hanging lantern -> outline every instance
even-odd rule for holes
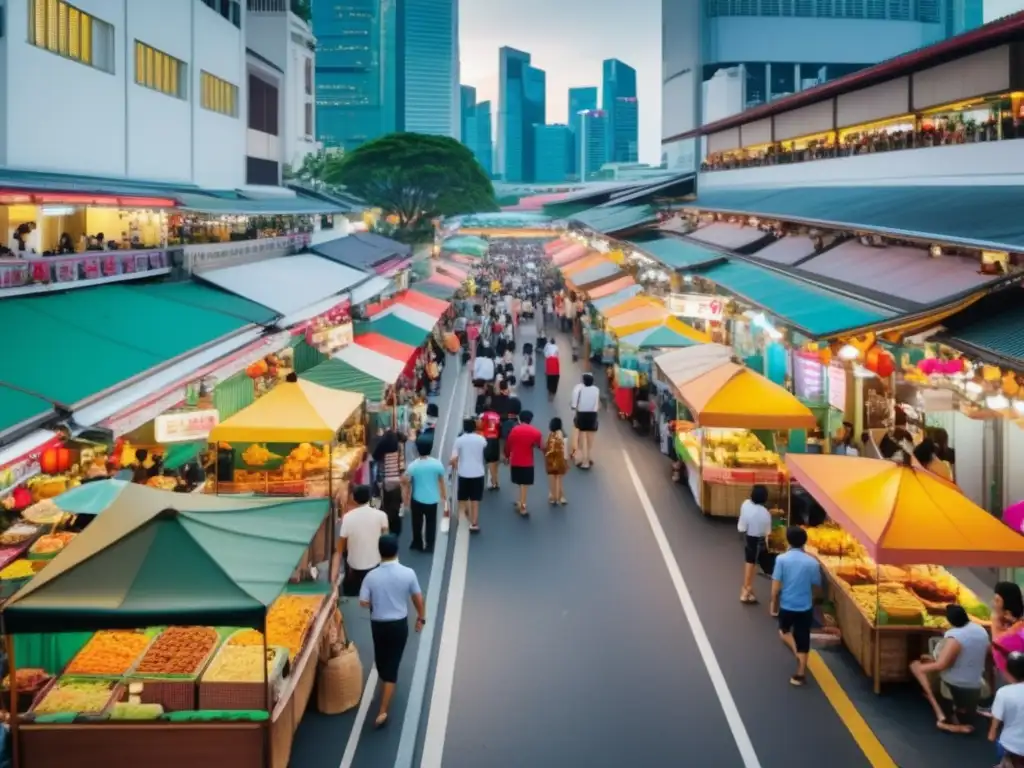
[[[58,473],[58,457],[56,448],[49,448],[43,452],[40,461],[40,466],[42,473],[50,475]]]
[[[985,382],[994,382],[999,381],[1002,377],[1002,373],[999,367],[990,365],[984,365],[982,368],[982,377]]]
[[[883,350],[877,356],[876,367],[875,371],[880,377],[885,378],[892,376],[895,371],[895,361],[893,355]]]
[[[864,355],[864,360],[863,364],[866,369],[875,373],[879,373],[878,368],[879,358],[882,353],[881,348],[875,345],[868,349]]]
[[[1007,372],[1002,378],[1001,386],[1003,394],[1009,397],[1015,397],[1020,391],[1020,386],[1015,375],[1011,372]]]
[[[954,359],[943,361],[941,368],[941,373],[948,375],[955,375],[964,373],[966,369],[966,361],[962,358],[954,358]]]
[[[57,456],[57,472],[65,472],[69,470],[71,465],[71,458],[69,449],[62,446],[55,449]]]

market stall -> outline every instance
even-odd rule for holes
[[[790,454],[785,459],[793,482],[801,485],[824,509],[831,521],[808,529],[808,551],[817,556],[824,567],[844,643],[873,682],[876,694],[883,683],[910,680],[909,663],[926,651],[929,638],[940,635],[948,628],[944,615],[946,604],[961,603],[975,622],[988,624],[989,608],[949,571],[950,567],[1024,567],[1024,538],[963,495],[955,485],[909,462],[823,454]]]
[[[636,282],[632,276],[628,275],[624,275],[614,280],[609,281],[588,289],[586,292],[587,298],[591,301],[612,295],[636,285]]]
[[[582,259],[592,253],[587,246],[579,243],[574,243],[560,250],[556,253],[552,254],[551,259],[553,265],[560,268],[564,268]]]
[[[306,380],[295,379],[284,382],[250,406],[217,426],[209,435],[218,456],[216,474],[207,484],[208,491],[217,494],[253,493],[280,496],[323,496],[344,501],[347,497],[349,477],[366,447],[364,395],[324,387]]]
[[[306,709],[313,687],[321,641],[336,622],[336,595],[329,583],[309,581],[310,570],[300,567],[331,508],[326,500],[258,500],[179,494],[129,485],[47,568],[10,599],[2,611],[11,681],[13,764],[16,768],[82,767],[117,763],[137,753],[153,768],[193,765],[247,768],[286,768],[295,731]]]
[[[687,409],[678,418],[693,422],[694,428],[675,432],[675,449],[687,472],[687,480],[697,504],[706,515],[737,517],[742,501],[748,498],[753,485],[768,486],[775,507],[782,507],[787,486],[787,473],[780,457],[788,440],[788,430],[811,427],[816,423],[813,413],[782,387],[733,361],[731,349],[714,343],[664,353],[654,359],[656,375],[672,390],[675,400]]]

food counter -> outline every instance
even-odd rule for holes
[[[700,508],[706,515],[738,518],[741,503],[750,498],[752,488],[757,484],[768,487],[770,505],[785,507],[787,474],[779,455],[766,449],[758,437],[748,430],[699,428],[687,430],[677,427],[675,431],[675,446],[677,454],[686,467],[688,483],[694,498]]]
[[[294,734],[311,697],[321,644],[337,614],[337,593],[327,586],[294,585],[273,604],[267,615],[266,650],[262,633],[255,630],[219,627],[169,627],[135,631],[107,630],[94,633],[58,676],[43,670],[18,670],[19,701],[32,700],[17,728],[17,765],[26,768],[60,765],[75,768],[116,762],[137,749],[151,768],[179,768],[190,763],[231,768],[287,768]],[[22,684],[32,688],[21,692]]]
[[[927,652],[929,639],[943,634],[949,627],[945,617],[945,606],[954,602],[961,604],[974,621],[987,626],[989,617],[988,606],[943,567],[926,565],[901,567],[876,564],[856,540],[840,528],[828,524],[808,529],[807,551],[819,559],[827,577],[829,597],[835,605],[836,618],[844,643],[874,684],[876,694],[883,683],[905,682],[911,679],[909,663]]]

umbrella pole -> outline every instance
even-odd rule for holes
[[[19,740],[19,711],[18,702],[19,694],[16,673],[16,661],[13,635],[8,632],[5,636],[5,646],[8,659],[10,686],[10,730],[12,750],[12,768],[19,768],[20,749]]]
[[[265,707],[268,714],[268,719],[264,730],[265,758],[264,764],[269,768],[273,765],[273,711],[270,687],[268,660],[267,622],[265,611],[263,620],[262,633],[263,663],[263,672]]]

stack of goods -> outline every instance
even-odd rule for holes
[[[301,650],[310,627],[323,599],[323,595],[282,595],[273,604],[267,615],[267,645],[286,648],[289,654],[289,658],[293,660]],[[256,646],[264,646],[263,634],[255,630],[244,630],[232,636],[229,645]]]
[[[211,627],[170,627],[159,635],[146,652],[135,669],[133,676],[142,678],[153,675],[158,676],[174,675],[195,677],[202,671],[219,641],[219,634]]]
[[[177,488],[179,482],[177,478],[173,476],[158,475],[147,479],[146,484],[149,487],[160,489],[160,490],[173,491]]]
[[[97,715],[104,713],[112,702],[118,697],[123,689],[116,680],[107,680],[96,678],[61,677],[54,681],[42,691],[30,713],[34,715],[47,715],[67,713]]]
[[[76,655],[65,670],[66,674],[79,675],[91,675],[121,677],[129,673],[135,663],[150,644],[150,637],[140,632],[128,631],[101,631],[96,633]]]
[[[23,522],[19,522],[11,526],[0,534],[0,547],[7,548],[16,548],[25,546],[38,534],[39,530],[38,526]]]
[[[21,512],[22,517],[28,522],[41,525],[52,525],[60,521],[65,514],[52,499],[45,499],[32,505]]]
[[[217,654],[200,680],[199,697],[199,708],[206,710],[270,710],[276,698],[275,686],[280,683],[288,657],[287,649],[269,647],[265,653],[262,646],[232,644],[228,642]]]
[[[24,559],[19,559],[12,562],[0,571],[0,581],[16,581],[31,578],[37,571],[37,563]],[[44,560],[39,564],[45,564]]]
[[[29,555],[46,558],[51,558],[56,556],[77,534],[69,532],[58,532],[45,535],[36,540],[29,550]]]
[[[863,559],[866,555],[864,548],[854,539],[841,529],[833,526],[824,525],[805,529],[808,535],[807,549],[821,556],[830,556],[848,559]]]
[[[758,438],[750,432],[738,430],[718,430],[713,432],[709,431],[704,438],[705,462],[728,468],[773,469],[779,466],[779,458],[777,454],[767,450]]]
[[[17,669],[15,677],[17,686],[18,712],[25,712],[29,710],[39,693],[53,678],[45,670],[36,668]],[[2,697],[0,697],[0,703],[7,712],[13,711],[10,703],[11,683],[9,674],[3,678],[2,687]]]

